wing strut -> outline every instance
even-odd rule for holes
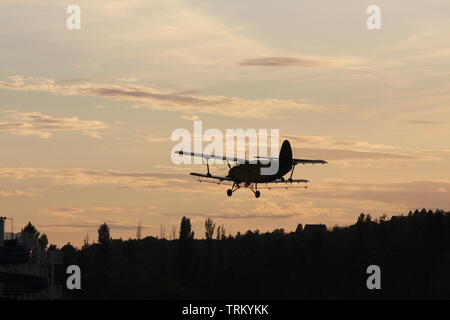
[[[208,159],[209,161],[209,158],[206,158],[207,171],[207,175],[208,177],[211,176],[210,171]]]
[[[293,164],[292,171],[291,169],[291,174],[289,180],[292,181],[293,174],[296,166],[296,164]]]

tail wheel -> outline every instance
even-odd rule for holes
[[[231,197],[233,193],[234,192],[230,189],[227,190],[227,194],[230,198]]]
[[[260,191],[256,191],[255,193],[255,197],[258,198],[260,197]]]

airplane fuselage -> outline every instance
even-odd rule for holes
[[[255,164],[240,164],[231,168],[228,173],[228,177],[241,182],[256,183],[261,183],[273,181],[281,178],[291,170],[292,166],[290,165],[287,166],[282,163],[278,167],[275,174],[269,175],[262,174],[262,168],[269,168],[271,165],[271,163],[265,164],[259,162]]]

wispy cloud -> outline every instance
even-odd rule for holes
[[[43,114],[39,112],[22,113],[14,112],[5,113],[6,121],[0,122],[0,131],[4,131],[16,135],[27,135],[36,136],[44,139],[51,137],[54,132],[67,131],[71,131],[80,132],[85,135],[95,138],[102,138],[98,131],[105,129],[109,127],[106,123],[99,121],[89,121],[81,120],[76,117],[56,117]]]
[[[183,215],[195,217],[207,217],[215,219],[237,220],[244,219],[279,219],[290,218],[295,217],[300,215],[297,213],[266,213],[252,212],[230,213],[197,213],[183,213],[182,214],[176,213],[162,214],[168,216],[178,216]]]
[[[182,119],[192,121],[201,119],[200,118],[200,117],[196,115],[183,115],[179,117]]]
[[[39,191],[37,190],[28,189],[26,190],[21,190],[15,189],[17,190],[0,190],[0,198],[3,197],[22,196],[34,196]]]
[[[192,193],[200,193],[209,190],[212,192],[220,192],[220,190],[209,184],[205,185],[200,185],[188,173],[162,173],[140,172],[128,172],[113,170],[92,170],[75,168],[69,169],[29,168],[0,168],[0,178],[19,180],[29,183],[33,179],[48,179],[49,181],[45,182],[41,181],[40,184],[51,183],[52,185],[73,186],[87,186],[114,185],[119,187],[166,190],[175,190]],[[188,185],[186,182],[192,182]]]
[[[135,108],[142,108],[156,110],[179,111],[189,114],[198,113],[222,115],[234,117],[249,118],[264,118],[282,113],[287,110],[318,111],[324,111],[328,109],[311,103],[293,100],[269,99],[246,99],[234,97],[220,96],[205,96],[171,93],[163,92],[154,88],[134,85],[122,85],[99,83],[83,83],[67,85],[59,84],[54,79],[14,76],[8,81],[0,81],[0,89],[27,91],[41,91],[59,95],[76,95],[102,97],[113,100],[133,102]]]
[[[429,154],[445,155],[448,154],[450,155],[450,149],[439,149],[433,150],[427,149],[429,150],[419,150],[418,153]]]
[[[449,195],[450,187],[450,182],[446,181],[417,181],[398,183],[358,183],[342,181],[328,181],[304,193],[303,197],[308,198],[330,199],[336,201],[343,201],[348,200],[353,201],[372,202],[376,202],[393,205],[401,205],[411,209],[414,208],[433,208],[450,209],[450,199]]]
[[[80,213],[81,214],[85,212],[85,210],[80,208],[66,207],[53,207],[55,208],[51,208],[45,209],[40,211],[41,213],[53,216],[68,218],[80,217]]]
[[[358,140],[339,139],[323,136],[286,135],[284,137],[290,140],[294,150],[294,157],[307,158],[322,158],[328,161],[340,162],[359,161],[414,161],[436,161],[441,159],[434,156],[423,154],[418,154],[416,151],[404,150],[400,147],[389,145]]]
[[[45,224],[38,226],[44,230],[58,231],[73,230],[78,231],[81,229],[96,231],[100,225],[104,222],[108,224],[112,230],[136,230],[137,224],[132,224],[120,221],[109,220],[103,221],[105,220],[100,220],[96,221],[82,221],[77,223],[73,222],[64,223],[60,224]],[[149,228],[149,226],[142,224],[141,227],[143,230]]]
[[[118,78],[115,80],[122,82],[134,82],[138,81],[138,78],[134,77],[121,77],[123,78]]]
[[[335,58],[314,57],[302,56],[270,56],[266,57],[258,57],[245,59],[239,62],[239,66],[251,66],[274,67],[290,67],[313,68],[333,68],[346,69],[363,68],[363,60],[354,58],[343,59]]]
[[[330,137],[324,136],[315,136],[293,135],[284,135],[283,137],[291,140],[295,143],[303,146],[305,145],[323,148],[341,148],[345,147],[354,150],[387,150],[398,149],[398,147],[383,144],[379,143],[374,143],[365,141],[345,139],[338,139]]]
[[[157,135],[153,134],[146,138],[146,142],[165,142],[170,141],[170,137]]]
[[[444,123],[436,121],[420,120],[410,120],[405,122],[406,124],[415,125],[440,125]]]
[[[330,65],[330,62],[323,60],[316,59],[304,57],[262,57],[260,58],[252,58],[243,60],[239,64],[242,66],[282,66],[311,67],[325,67]]]
[[[424,158],[416,155],[407,154],[390,152],[372,151],[360,151],[345,149],[332,149],[310,148],[295,148],[294,152],[302,157],[325,158],[328,160],[340,161],[347,160],[392,160],[424,160]]]

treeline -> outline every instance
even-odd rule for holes
[[[388,219],[384,216],[374,220],[370,215],[361,214],[354,225],[329,229],[299,224],[295,232],[286,233],[282,228],[269,233],[261,233],[256,230],[232,237],[217,229],[214,222],[208,218],[205,222],[205,240],[195,240],[189,218],[182,217],[178,240],[170,240],[148,237],[141,240],[112,240],[109,234],[109,228],[106,224],[100,225],[98,242],[93,244],[86,243],[80,250],[68,244],[61,248],[64,254],[64,267],[74,264],[79,265],[82,271],[82,291],[64,291],[64,298],[69,299],[345,299],[349,298],[366,299],[411,299],[450,298],[450,212],[421,210]],[[368,265],[378,265],[381,269],[381,290],[367,290],[366,281],[369,276],[366,272]],[[64,281],[65,275],[61,273],[60,281]]]

